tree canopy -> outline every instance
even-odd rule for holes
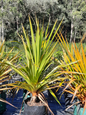
[[[50,30],[52,26],[56,19],[58,20],[58,24],[63,18],[62,29],[62,34],[67,37],[67,38],[70,42],[75,41],[77,41],[81,39],[83,34],[86,32],[86,0],[52,0],[48,1],[48,0],[30,0],[1,0],[0,3],[0,39],[2,39],[3,41],[4,37],[7,41],[8,39],[13,40],[19,40],[17,33],[22,33],[21,24],[22,23],[26,29],[29,29],[28,18],[29,14],[30,15],[33,21],[32,22],[35,30],[35,26],[34,19],[35,21],[35,16],[43,23],[44,21],[44,24],[45,28],[47,24],[49,21],[50,28],[49,28]]]

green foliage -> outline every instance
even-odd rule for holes
[[[21,64],[25,63],[25,59],[24,48],[22,44],[23,43],[21,43],[17,41],[7,41],[9,42],[6,41],[4,45],[5,45],[5,52],[8,53],[8,51],[12,49],[13,47],[13,50],[9,56],[9,58],[11,58],[16,54],[19,52],[21,56],[22,57],[20,57],[16,60],[18,64],[19,63],[23,63]]]
[[[0,30],[1,32],[2,21],[4,25],[4,35],[7,41],[9,39],[14,40],[21,41],[18,37],[18,33],[21,34],[22,34],[22,30],[21,25],[22,22],[26,30],[30,29],[30,27],[28,23],[28,15],[30,15],[33,21],[32,22],[33,28],[35,28],[35,15],[42,23],[44,20],[44,25],[45,29],[47,26],[48,21],[50,25],[49,28],[49,32],[50,32],[53,25],[56,19],[58,19],[58,24],[63,18],[62,28],[63,26],[62,34],[68,39],[70,39],[71,34],[73,42],[75,39],[78,43],[82,37],[83,33],[85,33],[86,31],[86,25],[85,27],[86,19],[86,9],[85,0],[78,0],[58,0],[51,1],[45,0],[41,0],[41,3],[39,0],[32,2],[33,1],[24,0],[26,1],[20,0],[16,0],[12,1],[8,0],[4,0],[3,5],[2,4],[2,2],[0,2],[0,6],[4,6],[3,7],[3,12],[1,9],[0,12]],[[73,24],[73,28],[72,35],[70,32],[72,28],[71,29],[71,24]],[[28,32],[28,33],[30,37],[30,32]],[[0,7],[1,8],[2,10],[2,7]],[[57,26],[56,27],[57,29]]]
[[[44,89],[42,88],[41,90],[41,87],[46,87],[44,88],[46,90],[48,88],[48,84],[51,79],[53,80],[54,78],[54,72],[55,72],[57,71],[53,69],[51,73],[49,70],[49,72],[45,77],[44,74],[45,70],[50,66],[52,61],[51,58],[53,54],[56,44],[56,42],[54,46],[52,46],[52,41],[50,41],[50,39],[54,30],[54,28],[56,24],[57,23],[55,23],[51,32],[47,40],[46,41],[46,37],[48,33],[47,34],[47,30],[46,28],[46,33],[44,36],[43,27],[39,30],[39,24],[36,20],[37,26],[36,34],[35,37],[37,38],[34,38],[34,36],[31,20],[30,21],[31,37],[31,44],[28,37],[28,36],[25,31],[24,27],[23,26],[23,31],[27,44],[27,45],[25,44],[23,36],[21,36],[25,51],[26,58],[26,62],[25,65],[26,63],[25,70],[23,66],[22,66],[21,70],[19,67],[19,69],[15,67],[12,64],[13,69],[21,75],[25,79],[29,86],[28,88],[26,87],[27,90],[31,92],[42,92],[40,91]],[[56,33],[52,36],[54,37],[54,36]],[[32,86],[36,85],[35,86],[35,87]],[[27,78],[28,76],[28,80]],[[40,84],[41,82],[41,86]],[[58,28],[57,29],[58,31]]]
[[[34,33],[31,20],[29,17],[30,28],[31,34],[31,42],[27,34],[24,27],[22,26],[23,31],[23,35],[19,35],[22,40],[24,48],[25,56],[25,62],[22,66],[22,64],[18,65],[14,65],[14,64],[8,61],[7,60],[7,64],[11,66],[18,74],[20,74],[25,81],[22,82],[18,81],[17,81],[14,83],[7,84],[6,86],[12,86],[12,87],[17,89],[17,90],[21,89],[25,89],[26,90],[30,93],[32,93],[32,100],[35,95],[36,98],[36,96],[49,108],[47,104],[45,104],[45,99],[40,95],[43,91],[57,87],[60,87],[61,85],[61,83],[56,81],[61,81],[61,78],[63,83],[64,78],[62,78],[58,77],[63,73],[61,73],[58,71],[57,71],[60,67],[60,65],[51,66],[53,65],[53,55],[56,49],[57,41],[53,46],[53,41],[54,37],[56,34],[62,22],[61,21],[53,36],[53,32],[55,28],[57,21],[55,23],[48,37],[48,32],[49,24],[45,30],[43,26],[41,27],[39,26],[39,22],[36,18],[36,32]],[[55,94],[51,93],[57,101],[60,105],[60,103],[56,97]],[[52,39],[52,40],[49,39],[53,38]],[[25,41],[24,39],[25,37]]]
[[[86,12],[86,7],[85,9],[86,5],[86,1],[84,0],[83,1],[82,3],[82,0],[60,0],[62,1],[58,0],[59,3],[63,6],[65,10],[64,10],[66,14],[67,17],[66,17],[70,22],[71,25],[68,25],[71,27],[70,31],[71,29],[70,37],[70,41],[77,41],[77,38],[79,38],[79,42],[85,32],[85,30],[83,32],[83,27],[85,29],[86,27],[85,28],[86,22],[86,20],[84,20],[84,16],[86,16],[86,14],[85,15],[84,10]]]

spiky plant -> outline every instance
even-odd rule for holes
[[[61,82],[57,82],[57,81],[61,81],[61,78],[59,76],[62,74],[58,71],[57,71],[60,67],[61,66],[56,66],[51,68],[53,69],[49,70],[49,67],[53,66],[52,65],[53,60],[52,56],[53,56],[55,49],[56,51],[56,46],[57,42],[53,45],[52,46],[52,42],[62,22],[61,21],[53,36],[54,29],[57,22],[57,20],[55,23],[52,29],[50,34],[48,34],[48,25],[47,28],[44,32],[44,30],[43,25],[40,29],[39,26],[39,22],[37,19],[36,22],[37,27],[36,34],[34,34],[32,25],[30,17],[29,18],[30,27],[31,35],[31,42],[30,40],[27,33],[26,33],[24,28],[22,25],[23,31],[24,36],[21,35],[20,37],[22,40],[25,52],[26,60],[26,62],[24,64],[17,67],[17,66],[12,64],[11,62],[7,61],[8,65],[10,65],[13,69],[14,70],[23,77],[25,81],[22,82],[18,81],[14,82],[16,83],[9,84],[6,86],[13,86],[13,88],[20,89],[24,89],[28,91],[28,93],[30,93],[32,94],[31,101],[32,103],[35,102],[36,97],[38,97],[40,100],[42,102],[46,105],[51,112],[52,112],[49,108],[48,104],[47,104],[42,92],[49,89],[51,93],[57,101],[60,105],[60,103],[51,89],[56,87],[60,87],[61,86]],[[24,39],[25,37],[25,41]]]
[[[62,33],[60,37],[59,33],[58,36],[61,42],[60,43],[61,46],[63,50],[63,60],[60,61],[60,64],[67,64],[72,63],[65,68],[62,68],[62,72],[66,74],[64,75],[68,77],[68,81],[66,82],[67,84],[64,90],[65,91],[70,93],[73,94],[73,97],[71,101],[73,101],[76,95],[79,100],[79,102],[77,102],[74,104],[78,103],[82,103],[82,105],[84,108],[83,114],[86,108],[86,54],[85,54],[83,46],[82,41],[85,37],[85,34],[83,37],[79,45],[80,45],[79,49],[76,44],[77,43],[72,43],[71,46],[71,48],[68,42],[64,40],[63,35],[62,37]],[[67,90],[67,88],[69,89],[71,90]]]
[[[15,63],[17,58],[18,58],[18,55],[17,54],[13,56],[10,58],[10,56],[12,52],[13,49],[11,49],[10,52],[9,50],[7,54],[4,49],[5,49],[5,44],[4,46],[5,41],[1,42],[3,41],[0,41],[0,91],[4,91],[3,90],[2,86],[4,82],[5,85],[5,82],[9,81],[10,77],[10,74],[9,74],[12,70],[12,68],[7,64],[6,63],[7,59],[8,60],[14,64]],[[0,101],[4,102],[11,105],[12,107],[13,105],[12,104],[1,98],[0,97]],[[10,89],[8,88],[4,88],[4,90]]]

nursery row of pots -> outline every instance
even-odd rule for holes
[[[22,59],[22,56],[20,52],[12,56],[11,55],[13,49],[12,49],[7,53],[3,53],[5,52],[4,47],[4,42],[0,42],[0,79],[3,83],[4,82],[10,79],[11,79],[10,72],[14,71],[21,76],[24,80],[22,81],[18,81],[18,80],[13,83],[11,83],[5,84],[0,86],[0,90],[16,89],[18,91],[19,89],[23,89],[27,91],[27,92],[24,98],[26,99],[27,95],[29,97],[26,102],[25,100],[24,103],[24,115],[47,115],[49,110],[50,111],[52,115],[53,115],[53,113],[49,107],[49,106],[46,99],[43,94],[43,91],[48,90],[49,90],[51,94],[56,100],[59,104],[61,104],[60,103],[55,94],[51,89],[55,89],[54,88],[58,91],[58,90],[61,86],[63,89],[63,93],[67,92],[73,95],[71,102],[73,101],[75,97],[77,97],[79,101],[74,103],[77,105],[82,104],[79,106],[84,108],[82,112],[81,113],[81,109],[79,112],[78,106],[75,106],[75,108],[74,115],[85,115],[86,103],[86,57],[82,43],[81,41],[81,45],[79,49],[75,43],[71,43],[71,49],[69,45],[69,44],[63,37],[60,31],[59,33],[58,30],[60,27],[62,22],[59,24],[57,29],[55,28],[57,21],[55,23],[52,28],[51,33],[48,33],[48,30],[49,24],[45,30],[43,26],[41,27],[39,26],[39,22],[36,18],[36,30],[34,34],[34,32],[30,17],[29,16],[30,32],[31,30],[30,40],[28,34],[25,30],[23,26],[22,25],[23,34],[18,36],[21,38],[23,44],[23,48],[25,52],[25,54],[21,53],[25,56],[25,60],[19,64],[17,64],[17,59],[21,56]],[[57,47],[58,41],[54,42],[53,44],[53,40],[56,35],[57,35],[60,42],[59,43],[62,48],[62,52],[63,51],[61,60],[54,57],[54,55],[57,51]],[[9,102],[3,101],[7,103]],[[64,76],[64,77],[61,76],[65,75]],[[85,35],[83,38],[84,39]]]

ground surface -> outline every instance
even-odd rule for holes
[[[51,109],[55,115],[74,115],[70,113],[72,112],[69,110],[69,112],[65,112],[65,107],[64,94],[60,100],[61,104],[61,106],[57,103],[51,95],[49,95],[48,91],[46,91],[44,92],[46,99],[47,97],[48,103]],[[18,94],[16,95],[14,99],[12,98],[7,98],[7,102],[8,101],[17,107],[19,108],[17,109],[16,109],[12,107],[9,105],[6,106],[6,111],[2,114],[0,114],[1,115],[19,115],[19,113],[21,106],[23,95],[23,90],[20,90]],[[59,92],[57,96],[59,99]],[[23,115],[23,112],[20,114]],[[50,113],[48,114],[50,115]]]

